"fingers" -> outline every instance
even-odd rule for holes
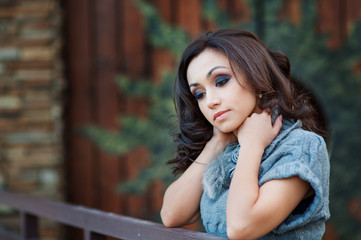
[[[282,115],[279,115],[276,119],[273,125],[273,130],[276,131],[274,132],[278,134],[282,126]]]
[[[272,127],[272,131],[275,135],[276,137],[281,129],[282,125],[282,115],[279,115],[275,120]],[[267,116],[267,121],[271,120],[271,114],[268,109],[264,110],[263,110],[261,114]]]

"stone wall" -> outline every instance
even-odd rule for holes
[[[62,200],[64,195],[62,180],[63,172],[63,148],[62,135],[63,123],[62,116],[63,106],[62,91],[64,87],[64,76],[61,50],[63,41],[62,36],[62,12],[59,0],[0,0],[0,187],[9,190],[54,200]]]

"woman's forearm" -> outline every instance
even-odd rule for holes
[[[181,177],[170,185],[166,191],[164,196],[163,203],[161,211],[161,217],[164,225],[168,227],[176,227],[188,224],[190,224],[194,217],[198,213],[199,209],[199,203],[202,192],[201,177],[203,173],[204,166],[195,166],[193,163]]]
[[[250,146],[243,145],[240,150],[239,157],[230,187],[227,204],[227,234],[230,239],[256,239],[270,232],[289,216],[310,189],[310,185],[306,182],[297,176],[290,177],[285,179],[277,179],[268,181],[259,187],[258,182],[258,176],[260,163],[264,149]]]
[[[203,173],[207,165],[212,159],[216,158],[219,152],[216,145],[209,141],[199,156],[183,174],[183,175],[170,185],[166,191],[164,197],[161,212],[161,217],[164,225],[168,227],[176,227],[192,223],[199,218],[199,208],[201,197],[203,192],[202,183]]]
[[[258,187],[258,178],[261,161],[265,148],[270,145],[278,134],[282,126],[282,115],[277,118],[272,126],[271,116],[266,110],[260,113],[254,113],[244,121],[235,133],[238,139],[240,146],[238,159],[232,180],[230,186],[226,209],[227,221],[227,233],[229,238],[234,239],[255,239],[271,231],[284,215],[280,214],[276,217],[272,216],[275,212],[274,209],[279,206],[270,200],[277,200],[277,197],[272,196],[273,192],[280,188],[277,182],[267,186]],[[288,210],[292,209],[293,205],[290,203]],[[286,183],[288,187],[294,185]],[[263,192],[266,188],[267,194]],[[284,214],[289,213],[285,210]]]
[[[237,236],[247,236],[252,230],[252,223],[254,219],[254,207],[259,199],[260,189],[258,185],[258,176],[260,164],[264,149],[254,146],[248,146],[245,144],[240,148],[238,161],[236,167],[230,187],[227,203],[227,229],[230,239],[232,235]]]

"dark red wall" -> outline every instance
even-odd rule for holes
[[[100,151],[89,141],[75,133],[78,128],[90,123],[95,123],[113,130],[118,130],[118,116],[128,112],[134,112],[140,115],[144,114],[146,107],[146,103],[135,103],[128,100],[119,92],[114,82],[116,74],[124,74],[135,78],[145,76],[157,81],[161,69],[174,65],[172,58],[166,51],[152,48],[146,43],[142,17],[133,4],[136,0],[64,0],[65,22],[65,53],[68,88],[66,92],[67,102],[65,137],[67,141],[67,155],[66,180],[68,195],[68,201],[75,203],[108,211],[144,218],[152,212],[159,211],[162,199],[162,184],[154,184],[154,189],[148,194],[144,196],[121,196],[114,191],[115,186],[120,182],[131,177],[136,177],[139,168],[147,165],[147,153],[145,149],[140,149],[131,153],[125,157],[114,157]],[[317,27],[319,31],[331,33],[328,41],[329,47],[338,47],[346,36],[354,20],[361,17],[361,1],[355,0],[319,0],[319,23]],[[172,24],[176,24],[186,29],[193,38],[201,31],[217,28],[214,24],[206,21],[200,17],[201,5],[202,0],[151,0],[165,20]],[[219,7],[228,12],[234,21],[247,21],[251,14],[245,0],[218,0]],[[300,21],[301,13],[301,0],[284,0],[284,7],[280,15],[280,19],[290,19],[295,25]]]

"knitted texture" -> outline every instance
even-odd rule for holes
[[[329,177],[330,167],[326,145],[322,137],[312,132],[303,130],[301,122],[284,119],[281,131],[271,144],[266,148],[262,158],[259,173],[259,186],[270,180],[288,178],[293,176],[297,176],[310,184],[314,191],[313,195],[301,201],[294,211],[274,230],[260,239],[304,239],[306,240],[321,239],[324,233],[325,227],[325,221],[330,217],[329,206]],[[238,154],[240,145],[233,143],[226,147],[225,151],[209,164],[204,174],[202,183],[204,190],[201,201],[201,215],[204,226],[208,233],[226,237],[226,206],[230,182],[233,176],[238,158]]]

